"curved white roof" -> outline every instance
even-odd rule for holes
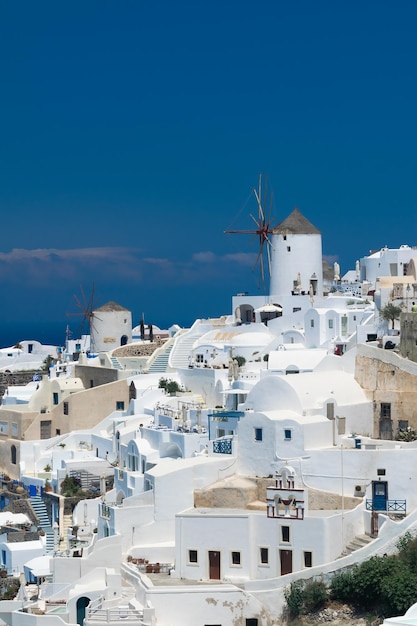
[[[340,406],[359,404],[367,402],[367,398],[364,392],[352,375],[343,371],[330,371],[323,371],[295,374],[284,376],[268,376],[260,380],[253,388],[248,395],[246,404],[255,410],[261,412],[281,410],[291,410],[301,414],[303,411],[320,409],[324,403],[331,399]]]

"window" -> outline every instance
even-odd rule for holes
[[[384,469],[377,469],[377,475],[380,476],[385,476],[386,474],[386,470]]]
[[[60,435],[61,433],[61,429],[56,429],[56,436]]]
[[[17,454],[16,451],[16,446],[14,445],[12,445],[10,450],[11,452],[11,462],[14,466],[16,463]]]
[[[309,568],[307,567],[312,567],[312,552],[310,551],[304,551],[304,567]]]
[[[398,423],[398,429],[401,430],[405,430],[407,429],[409,424],[408,425],[408,420],[399,420]]]
[[[255,441],[262,441],[263,431],[262,433],[262,428],[255,428]]]
[[[58,405],[59,401],[59,396],[58,392],[54,392],[53,395],[53,403],[54,405]]]
[[[285,440],[291,440],[292,438],[292,433],[291,429],[286,429],[285,428],[284,433]]]
[[[381,403],[380,408],[380,417],[384,419],[390,419],[391,417],[391,404],[389,403]]]
[[[90,379],[90,388],[93,388],[94,386],[94,380],[92,379]]]
[[[6,421],[0,421],[0,433],[3,434],[8,434],[8,422]]]
[[[346,418],[344,417],[338,417],[337,420],[338,431],[338,435],[342,435],[346,433]]]
[[[310,319],[310,327],[313,328],[314,328],[314,319]]]
[[[217,429],[217,437],[224,437],[225,435],[225,431],[226,430],[218,428],[220,429]]]
[[[333,319],[329,319],[328,321],[328,325],[329,329],[333,329]]]
[[[296,311],[301,311],[301,307],[293,307],[293,313],[298,312]]]
[[[116,404],[116,410],[124,410],[125,406],[125,405],[124,401],[117,401]]]
[[[41,420],[40,425],[40,439],[47,439],[51,438],[52,434],[52,421],[50,420]]]
[[[268,548],[262,547],[260,549],[260,560],[261,564],[268,564],[269,562],[269,552]]]
[[[241,553],[236,551],[232,551],[231,555],[232,557],[232,564],[235,565],[240,565],[241,563]]]
[[[291,247],[289,246],[287,246],[287,251],[290,252],[291,251]]]
[[[11,427],[11,431],[12,437],[17,437],[18,435],[18,424],[14,422],[12,422]]]
[[[290,540],[290,527],[288,526],[281,526],[281,538],[282,542],[289,542]]]
[[[192,549],[188,551],[188,557],[189,563],[198,563],[198,554],[197,550]]]
[[[68,402],[64,402],[63,405],[63,414],[65,415],[69,415],[69,406]]]

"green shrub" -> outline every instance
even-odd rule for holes
[[[330,588],[330,594],[332,599],[336,599],[345,602],[353,602],[355,598],[355,571],[357,566],[352,567],[354,568],[344,571],[342,571],[334,576],[331,581]]]
[[[285,589],[284,594],[290,618],[293,619],[297,617],[303,613],[303,595],[304,581],[299,580],[291,582],[290,587]]]
[[[308,613],[322,608],[325,604],[328,598],[328,592],[326,584],[322,581],[317,580],[310,580],[305,584],[304,589],[302,594],[303,600],[303,604],[304,612]]]

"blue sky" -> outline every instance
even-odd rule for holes
[[[132,310],[134,324],[144,311],[146,321],[164,327],[175,322],[187,326],[196,318],[229,313],[231,295],[242,290],[258,294],[258,273],[252,270],[258,246],[250,236],[224,235],[226,228],[252,228],[250,213],[257,209],[248,199],[260,172],[267,173],[274,196],[273,223],[283,220],[296,206],[323,233],[323,254],[340,262],[342,273],[353,267],[356,259],[382,246],[417,245],[417,75],[417,2],[357,1],[192,1],[87,0],[56,1],[8,0],[0,5],[1,97],[0,187],[1,229],[0,250],[0,345],[7,345],[11,328],[19,328],[15,341],[46,327],[54,344],[68,323],[77,331],[75,295],[94,286],[97,307],[112,299]]]

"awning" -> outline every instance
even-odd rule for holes
[[[256,311],[255,312],[260,313],[264,313],[282,312],[282,307],[277,306],[272,304],[267,304],[254,310]]]

